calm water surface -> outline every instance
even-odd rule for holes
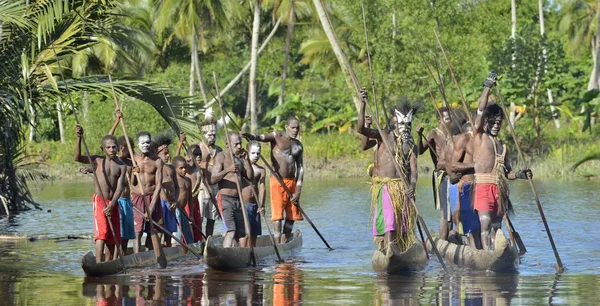
[[[307,181],[302,200],[304,209],[335,250],[329,252],[305,221],[297,225],[304,233],[304,246],[300,254],[279,265],[273,263],[239,273],[224,273],[208,269],[193,257],[170,263],[165,271],[154,268],[128,271],[128,275],[100,278],[86,278],[80,267],[80,259],[87,252],[93,250],[93,241],[83,240],[0,243],[0,305],[183,305],[243,305],[256,304],[279,305],[412,305],[423,304],[456,305],[586,304],[595,305],[600,304],[600,235],[596,232],[600,226],[600,192],[595,182],[536,182],[553,235],[567,272],[560,275],[555,275],[555,259],[528,184],[523,182],[512,183],[512,196],[517,213],[513,221],[529,251],[522,259],[519,273],[489,275],[461,270],[447,276],[433,256],[426,271],[412,276],[391,276],[375,274],[371,268],[371,258],[374,248],[371,235],[368,184],[363,180],[337,180],[333,181]],[[0,220],[0,234],[8,232],[31,235],[90,235],[92,228],[90,197],[93,190],[91,182],[70,182],[49,184],[34,194],[45,210],[22,213],[8,220]],[[436,230],[439,215],[433,208],[430,185],[425,177],[420,181],[417,202],[430,230]]]

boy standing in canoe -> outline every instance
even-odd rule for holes
[[[500,141],[497,137],[502,125],[504,113],[501,107],[496,104],[488,104],[488,99],[491,88],[495,86],[497,77],[493,71],[488,74],[480,100],[474,125],[474,133],[472,142],[473,150],[474,174],[474,207],[479,217],[481,228],[481,242],[484,250],[490,250],[494,248],[496,230],[500,228],[503,215],[512,211],[512,205],[509,198],[509,192],[506,180],[527,179],[532,177],[532,171],[526,168],[519,171],[513,171],[507,155],[507,146]]]
[[[253,170],[246,151],[242,149],[242,141],[240,135],[234,132],[231,132],[227,135],[228,149],[233,151],[234,160],[231,160],[230,154],[226,151],[218,153],[215,158],[211,180],[211,184],[218,184],[219,189],[222,199],[223,219],[227,232],[224,238],[223,247],[234,247],[234,242],[247,235],[244,222],[241,203],[236,183],[238,179],[241,185],[243,177],[251,182],[253,175]]]
[[[126,166],[119,159],[117,155],[117,142],[114,136],[108,135],[103,137],[102,142],[102,149],[106,156],[92,155],[94,156],[81,156],[81,144],[84,131],[79,124],[76,128],[77,140],[77,144],[75,148],[74,160],[81,163],[88,164],[91,162],[98,181],[95,187],[95,193],[92,198],[94,219],[94,231],[96,258],[96,262],[101,262],[103,257],[103,251],[106,244],[107,252],[105,256],[106,261],[116,258],[117,253],[115,249],[121,242],[120,232],[119,209],[117,202],[122,193],[125,180]],[[112,223],[113,233],[108,222]]]
[[[255,141],[249,141],[247,147],[247,151],[250,161],[252,164],[254,176],[251,181],[245,180],[244,186],[242,192],[251,232],[250,237],[250,243],[254,246],[256,246],[256,238],[262,234],[261,223],[261,214],[264,214],[265,184],[266,170],[261,166],[257,164],[261,153],[261,146],[259,142]],[[249,247],[244,238],[240,241],[242,246]],[[256,191],[259,194],[255,194]]]
[[[160,193],[160,198],[163,221],[163,227],[168,231],[164,235],[164,239],[166,247],[171,247],[172,243],[170,234],[177,232],[177,223],[175,213],[178,197],[179,188],[177,182],[175,169],[172,165],[168,164],[170,156],[169,147],[172,141],[172,137],[166,133],[162,133],[154,136],[153,143],[157,156],[164,162],[162,181],[162,189]]]
[[[178,208],[176,211],[176,216],[181,228],[182,236],[186,245],[194,242],[191,226],[194,222],[194,216],[188,214],[189,220],[182,214],[185,212],[186,206],[192,205],[192,192],[191,194],[192,184],[190,178],[186,177],[187,169],[186,159],[180,156],[175,156],[172,165],[175,168],[177,184],[179,191],[177,201]]]
[[[298,119],[291,115],[287,120],[285,127],[286,132],[272,132],[267,134],[255,135],[243,132],[243,136],[249,140],[255,140],[263,142],[267,142],[271,144],[271,162],[277,173],[271,173],[270,184],[272,217],[271,220],[274,226],[274,232],[275,240],[282,244],[286,243],[292,236],[293,223],[304,219],[298,207],[303,184],[304,169],[303,164],[303,145],[297,138],[300,132],[300,125]],[[278,176],[292,193],[291,197],[279,182],[276,176]],[[283,225],[284,215],[285,211],[285,222]]]

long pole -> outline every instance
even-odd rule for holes
[[[149,234],[151,237],[155,255],[159,264],[160,268],[166,268],[167,264],[167,260],[165,255],[157,233],[154,229],[154,222],[149,222],[150,232]],[[120,121],[123,133],[125,137],[126,142],[129,153],[130,154],[133,167],[136,167],[137,165],[130,141],[127,133],[125,124],[123,119],[121,116]],[[144,206],[146,211],[149,212],[149,205],[146,201],[144,194],[143,183],[140,175],[137,172],[136,175],[140,191]],[[116,106],[117,110],[121,111],[121,108],[118,102],[115,90],[113,85],[112,78],[110,74],[108,74],[109,81],[112,90],[114,102]],[[151,219],[153,218],[149,215],[145,217]],[[161,209],[158,207],[154,209]]]
[[[217,80],[216,74],[213,70],[213,76],[215,87],[216,93],[218,98],[217,101],[219,105],[222,115],[226,137],[226,144],[228,148],[229,156],[232,163],[235,163],[235,159],[233,153],[233,148],[231,144],[231,139],[229,138],[229,134],[227,126],[225,123],[225,116],[223,110],[222,99],[221,101]],[[242,212],[247,240],[250,242],[250,237],[251,235],[249,223],[242,195],[242,191],[239,172],[235,172],[235,181]],[[250,260],[256,264],[256,260],[254,252],[254,247],[252,243],[249,243],[250,249]]]
[[[375,109],[377,116],[379,115],[379,109],[378,105],[375,84],[375,80],[372,67],[372,63],[369,44],[365,10],[363,1],[361,1],[361,6],[365,39],[366,48],[370,78],[372,90]],[[384,106],[383,112],[387,123],[389,119],[387,116],[387,112],[385,110]]]
[[[78,125],[81,125],[78,119],[77,112],[73,102],[67,82],[64,76],[63,70],[59,60],[54,46],[54,42],[51,43],[54,54],[55,61],[57,62],[58,67],[62,80],[65,85],[65,90],[67,94],[73,113],[75,119]],[[95,187],[99,190],[100,194],[104,208],[106,208],[106,201],[101,188],[99,182],[94,165],[92,161],[90,152],[84,137],[83,134],[81,137],[88,159],[92,171]],[[122,258],[123,252],[120,243],[117,243],[119,237],[116,236],[110,216],[105,216],[115,243],[115,256]]]
[[[277,180],[287,194],[291,198],[293,197],[293,193],[287,187],[283,181],[283,180],[275,170],[270,164],[264,157],[265,156],[260,155],[260,158],[271,173]],[[313,229],[321,239],[329,250],[330,251],[334,250],[332,249],[320,232],[301,207],[298,203],[294,203],[303,216],[309,223]],[[240,128],[229,114],[223,110],[221,111],[228,116],[236,126],[239,130]]]
[[[554,241],[540,201],[538,194],[534,185],[531,177],[527,176],[529,184],[536,201],[537,207],[544,225],[546,231],[557,262],[557,271],[560,273],[564,272],[565,269],[563,265],[559,255]],[[500,105],[508,122],[509,129],[510,131],[516,147],[525,167],[529,168],[526,161],[525,156],[520,148],[520,146],[513,127],[510,123],[505,105],[504,99],[497,85],[496,87],[496,91],[500,100]]]

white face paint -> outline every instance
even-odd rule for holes
[[[217,126],[213,125],[202,126],[202,130],[204,138],[204,139],[208,145],[212,145],[215,143],[216,137],[216,127]]]
[[[394,109],[394,111],[396,119],[396,123],[398,132],[403,132],[407,130],[410,131],[412,119],[413,111],[409,111],[409,113],[405,115],[398,111],[398,110]]]
[[[250,161],[254,164],[260,159],[261,151],[261,147],[257,145],[252,145],[249,149],[249,157]]]
[[[143,135],[138,138],[138,147],[139,147],[141,152],[145,154],[149,152],[150,151],[151,143],[151,139],[150,137],[146,135]]]

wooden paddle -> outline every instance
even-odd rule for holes
[[[228,148],[228,151],[231,162],[235,164],[235,158],[233,153],[233,149],[229,138],[229,134],[226,122],[221,99],[217,79],[216,74],[213,70],[213,76],[215,88],[217,96],[217,101],[222,114],[223,124],[225,131],[226,144]],[[249,223],[243,198],[240,177],[240,172],[236,172],[235,177],[235,181],[244,221],[246,236],[247,241],[250,242],[250,237],[251,235]],[[256,266],[256,260],[254,250],[254,246],[249,242],[250,250],[250,259]]]
[[[81,125],[78,119],[77,112],[71,97],[70,92],[67,81],[64,76],[63,70],[59,60],[55,48],[53,41],[51,45],[54,53],[54,57],[58,67],[62,80],[65,85],[65,90],[70,103],[73,114],[76,121],[77,125]],[[103,205],[103,207],[106,208],[106,201],[101,189],[99,181],[95,170],[96,168],[93,164],[88,146],[83,135],[81,135],[81,139],[88,158],[91,169],[92,169],[93,179],[95,186],[100,192],[99,197],[100,195]],[[107,216],[107,221],[111,233],[115,242],[115,252],[114,256],[122,258],[123,254],[120,243],[117,243],[119,237],[116,237],[111,218]]]
[[[154,222],[149,222],[150,230],[150,234],[155,254],[158,263],[161,268],[166,268],[167,264],[167,260],[162,247],[158,233],[154,229]],[[125,137],[126,142],[129,153],[130,154],[133,167],[136,167],[137,165],[130,141],[127,133],[125,124],[123,119],[121,116],[120,121],[123,133]],[[145,210],[149,212],[149,205],[146,201],[144,194],[143,185],[141,177],[139,173],[135,173],[139,183],[139,187],[142,199],[144,204]],[[117,110],[122,111],[117,99],[116,93],[113,85],[112,78],[109,73],[108,76],[112,91],[114,100]],[[161,209],[159,205],[159,207],[155,207],[155,209]]]
[[[557,262],[557,271],[560,273],[564,272],[565,269],[563,265],[559,255],[555,244],[547,221],[538,195],[536,189],[534,185],[531,177],[527,176],[527,178],[533,194],[535,198],[537,207],[544,225],[546,231]],[[504,99],[499,89],[498,85],[496,85],[496,91],[498,95],[500,102],[500,106],[501,106],[508,124],[512,137],[515,143],[515,145],[525,167],[525,168],[529,169],[526,161],[525,156],[521,150],[518,140],[514,131],[514,128],[510,122],[505,104]]]

